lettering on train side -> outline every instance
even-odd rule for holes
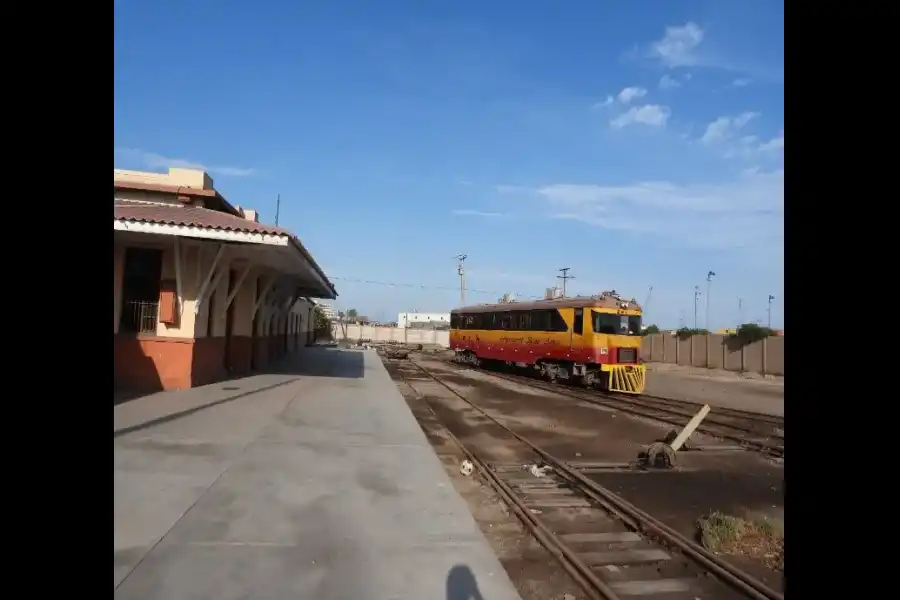
[[[513,338],[504,336],[498,341],[505,343],[522,343],[532,345],[560,345],[557,341],[552,339],[531,337],[531,336]]]

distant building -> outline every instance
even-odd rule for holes
[[[333,305],[330,303],[314,300],[314,302],[328,320],[333,321],[337,320],[337,316],[335,315]]]
[[[397,326],[400,328],[449,328],[450,324],[450,313],[430,313],[408,312],[408,313],[398,313]]]

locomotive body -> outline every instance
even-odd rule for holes
[[[528,302],[514,302],[463,307],[451,311],[450,345],[459,361],[477,365],[499,363],[507,366],[536,370],[548,380],[574,380],[588,386],[610,391],[639,394],[644,390],[646,369],[640,358],[641,332],[641,309],[634,300],[625,301],[613,292],[607,292],[598,296],[566,298]]]

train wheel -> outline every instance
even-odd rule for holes
[[[553,384],[557,384],[558,378],[557,373],[555,365],[548,365],[546,372],[546,377],[549,383]]]
[[[595,375],[593,371],[585,371],[585,373],[580,379],[581,384],[585,387],[589,388],[593,387],[595,380]]]

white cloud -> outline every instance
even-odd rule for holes
[[[783,170],[764,172],[757,170],[746,172],[732,181],[682,185],[666,182],[642,182],[620,186],[581,184],[554,184],[531,190],[534,194],[546,201],[554,218],[579,221],[602,228],[649,235],[681,245],[722,249],[750,249],[770,257],[769,251],[780,252],[783,245]]]
[[[646,88],[636,87],[627,87],[620,91],[617,97],[618,101],[623,104],[630,104],[633,100],[644,97],[647,93]]]
[[[610,126],[614,129],[620,129],[633,124],[641,124],[656,127],[665,127],[671,112],[669,108],[665,106],[655,105],[645,105],[638,107],[634,107],[610,121]]]
[[[726,141],[730,139],[742,128],[753,119],[760,115],[757,113],[748,111],[734,117],[723,116],[716,119],[708,125],[704,134],[701,139],[705,143],[709,144]]]
[[[167,157],[156,153],[130,148],[115,148],[115,155],[126,161],[141,165],[145,168],[156,169],[165,169],[171,167],[203,170],[215,174],[234,177],[247,177],[257,174],[257,169],[228,166],[219,166],[205,165],[198,162],[185,159]]]
[[[661,89],[671,89],[679,87],[682,85],[681,82],[665,73],[660,79],[658,86]]]
[[[783,151],[784,147],[784,133],[782,129],[776,137],[760,145],[759,150],[766,152],[779,152]]]
[[[760,141],[759,137],[754,135],[745,136],[727,145],[724,150],[724,156],[727,158],[741,158],[749,160],[777,160],[783,158],[784,144],[784,132],[780,131],[775,137],[766,141]]]
[[[748,86],[753,82],[749,79],[743,78],[738,78],[731,82],[730,87],[739,88]]]
[[[758,135],[739,135],[740,130],[760,114],[753,112],[745,112],[734,117],[723,116],[715,120],[708,125],[701,139],[703,143],[720,151],[725,158],[741,158],[749,160],[777,160],[783,156],[784,142],[784,136],[783,131],[771,139],[762,142]]]
[[[615,102],[614,98],[609,94],[606,99],[602,101],[596,103],[591,107],[594,109],[598,109],[610,106]]]
[[[469,209],[456,209],[451,212],[455,215],[460,216],[490,217],[505,217],[506,215],[501,213],[493,212],[488,212]]]
[[[704,38],[704,31],[693,22],[689,22],[682,26],[667,26],[663,38],[653,43],[650,52],[652,57],[657,58],[670,68],[696,65],[699,61],[695,51]]]

